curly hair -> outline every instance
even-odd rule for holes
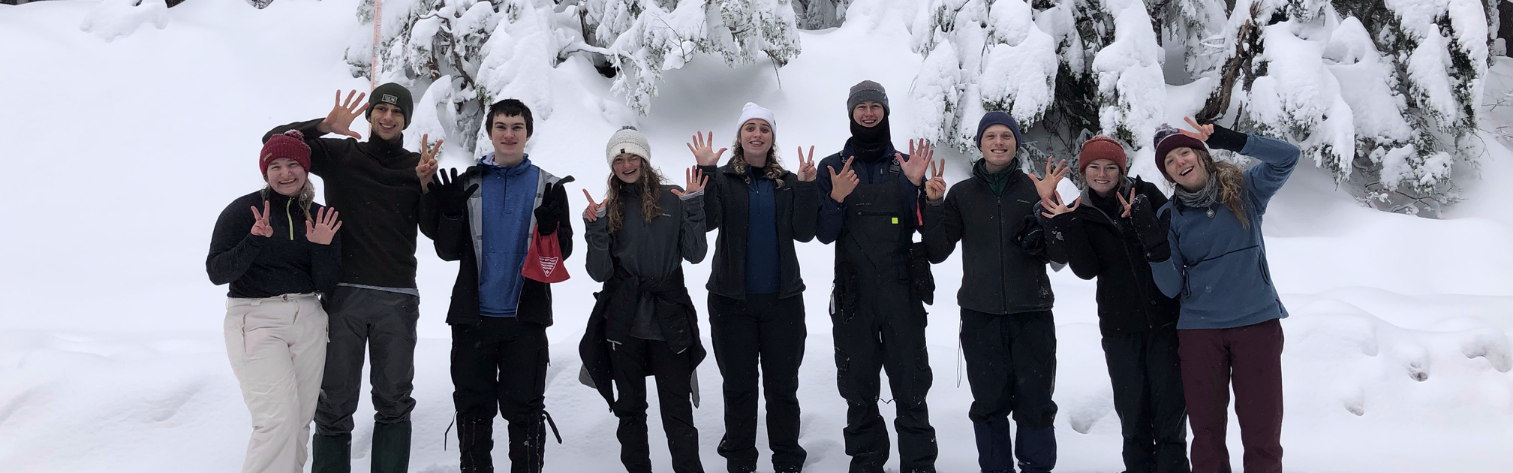
[[[642,176],[635,184],[641,192],[641,209],[645,221],[649,222],[662,213],[659,201],[661,186],[665,181],[664,176],[650,165],[648,160],[641,158],[640,163]],[[615,233],[624,225],[624,206],[619,195],[619,189],[622,183],[613,171],[607,181],[606,215],[609,220],[608,227],[609,233]]]

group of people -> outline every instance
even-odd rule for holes
[[[1269,277],[1260,225],[1268,203],[1294,169],[1300,152],[1289,143],[1188,120],[1191,130],[1163,126],[1154,134],[1155,162],[1174,194],[1132,175],[1124,146],[1107,136],[1086,140],[1072,165],[1050,161],[1042,176],[1020,170],[1021,129],[1010,114],[989,111],[979,121],[971,176],[948,187],[929,141],[911,139],[907,155],[892,144],[889,100],[881,84],[862,80],[846,96],[850,135],[840,152],[819,160],[800,146],[796,171],[778,159],[775,114],[750,102],[741,110],[732,147],[715,149],[714,132],[696,133],[687,145],[695,160],[675,186],[652,164],[651,144],[630,126],[613,133],[606,146],[607,193],[598,199],[584,190],[583,226],[588,276],[603,283],[579,346],[582,382],[600,392],[617,419],[621,460],[628,472],[650,472],[646,377],[654,377],[674,472],[703,472],[692,411],[700,399],[695,367],[707,356],[682,267],[710,256],[706,233],[717,229],[705,311],[723,386],[725,433],[717,448],[730,472],[756,471],[758,394],[765,395],[772,468],[781,473],[804,469],[797,381],[807,335],[803,282],[794,243],[816,239],[835,248],[833,286],[828,298],[839,393],[847,405],[844,447],[852,472],[881,472],[892,450],[880,408],[880,370],[888,370],[902,473],[934,472],[938,448],[925,399],[933,381],[924,332],[936,286],[930,269],[962,246],[960,338],[973,398],[970,413],[982,472],[1049,472],[1056,465],[1056,337],[1048,265],[1069,265],[1079,278],[1096,279],[1100,331],[1123,437],[1126,472],[1227,472],[1231,468],[1225,443],[1230,387],[1234,388],[1247,472],[1280,472],[1282,305]],[[561,442],[544,402],[553,283],[565,280],[574,224],[565,185],[574,179],[547,173],[524,152],[535,128],[530,108],[513,98],[494,103],[485,114],[491,152],[463,171],[438,169],[436,144],[422,137],[420,153],[404,149],[402,133],[413,115],[411,95],[402,85],[385,83],[366,97],[340,94],[326,118],[278,126],[266,134],[258,163],[267,186],[232,202],[218,219],[206,268],[214,284],[230,284],[225,330],[228,355],[254,422],[243,471],[299,472],[313,443],[313,472],[350,472],[353,424],[366,348],[375,414],[371,459],[374,473],[408,470],[418,298],[415,281],[417,231],[431,238],[440,259],[460,262],[446,321],[452,328],[451,367],[461,472],[493,472],[493,420],[506,419],[510,468],[515,472],[542,472],[548,427]],[[1248,170],[1214,158],[1209,149],[1223,149],[1261,160]],[[1068,203],[1055,188],[1075,168],[1082,194]],[[327,207],[316,204],[307,171],[323,177]],[[371,125],[366,141],[349,127],[359,114]]]

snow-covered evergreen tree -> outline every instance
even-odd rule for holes
[[[641,114],[647,113],[663,72],[681,67],[700,53],[718,55],[730,66],[749,64],[767,57],[780,67],[797,56],[801,50],[793,8],[787,0],[589,0],[583,19],[585,29],[593,28],[594,42],[605,45],[609,63],[618,71],[612,90],[625,97],[627,104]]]
[[[791,0],[797,19],[797,27],[801,29],[813,30],[840,26],[845,19],[845,12],[852,0]]]
[[[911,90],[911,97],[919,108],[917,128],[925,138],[954,146],[964,152],[972,151],[977,117],[988,111],[1004,111],[1014,116],[1023,129],[1029,129],[1042,120],[1053,102],[1059,64],[1055,40],[1037,25],[1030,5],[1022,0],[930,0],[916,16],[911,28],[913,49],[927,57]]]

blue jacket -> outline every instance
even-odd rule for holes
[[[1182,301],[1177,329],[1220,329],[1246,326],[1288,316],[1270,278],[1261,228],[1267,204],[1287,180],[1297,164],[1300,152],[1296,146],[1276,139],[1249,135],[1241,154],[1259,159],[1261,163],[1245,171],[1245,207],[1250,224],[1248,228],[1243,227],[1235,214],[1221,203],[1203,209],[1186,207],[1174,198],[1159,210],[1158,215],[1172,211],[1168,237],[1172,253],[1169,260],[1151,263],[1153,276],[1162,293]]]

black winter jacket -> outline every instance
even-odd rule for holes
[[[734,299],[745,299],[746,254],[749,219],[749,190],[743,174],[728,163],[718,168],[711,166],[700,166],[700,170],[710,178],[703,197],[707,231],[721,229],[718,235],[713,256],[713,267],[706,287],[709,292]],[[802,293],[805,289],[794,247],[793,241],[806,242],[813,240],[819,211],[818,192],[815,181],[805,182],[799,181],[794,173],[786,172],[782,177],[782,186],[775,189],[775,218],[779,257],[779,298],[786,298]]]
[[[269,237],[251,235],[250,231],[255,221],[252,206],[261,212],[265,206],[261,190],[235,199],[223,211],[216,222],[206,263],[207,272],[213,285],[230,284],[228,298],[266,298],[285,294],[330,293],[338,283],[340,274],[341,229],[328,246],[312,243],[305,238],[305,214],[292,199],[275,192],[268,192],[268,220],[274,234]],[[311,216],[316,216],[322,206],[312,202],[308,210]]]
[[[1039,197],[1031,180],[1024,173],[1014,172],[1000,197],[994,193],[985,179],[977,175],[951,186],[943,202],[926,204],[924,241],[931,263],[941,263],[953,252],[958,241],[963,245],[963,278],[957,299],[960,307],[990,314],[1008,314],[1052,310],[1054,297],[1046,270],[1047,256],[1059,263],[1065,262],[1044,252],[1044,242],[1025,244],[1021,240],[1039,226]]]
[[[446,323],[454,325],[478,325],[481,321],[479,296],[480,272],[474,236],[480,233],[482,229],[475,229],[472,216],[480,213],[469,210],[461,215],[442,215],[439,211],[431,214],[436,215],[434,244],[438,257],[445,261],[460,261],[459,270],[452,292]],[[548,326],[553,324],[552,296],[550,284],[524,277],[516,314],[517,320]],[[538,170],[541,178],[536,191],[538,201],[532,209],[545,205],[554,200],[562,203],[557,219],[561,224],[554,234],[562,252],[561,266],[571,256],[573,249],[571,218],[567,195],[562,185],[553,185],[551,194],[544,194],[545,184],[558,182],[557,178],[543,170]],[[459,178],[464,190],[470,185],[480,184],[483,167],[476,165],[468,168]],[[480,188],[468,201],[468,209],[482,205]],[[532,213],[530,228],[536,228],[535,218]],[[434,200],[434,194],[426,194],[426,201]],[[520,238],[535,238],[528,233]]]
[[[421,155],[402,147],[402,136],[392,142],[382,140],[371,134],[366,142],[348,138],[323,138],[317,128],[322,119],[318,119],[275,127],[263,136],[264,143],[274,135],[293,129],[303,132],[305,143],[311,147],[310,172],[322,177],[325,202],[340,211],[342,220],[342,283],[398,288],[415,288],[417,236],[417,228],[428,237],[433,237],[435,217],[426,214],[436,211],[433,205],[424,205],[419,178],[415,172]]]
[[[1180,311],[1180,303],[1175,299],[1165,296],[1156,285],[1131,219],[1120,217],[1121,209],[1116,198],[1103,199],[1086,190],[1079,209],[1051,218],[1047,226],[1052,254],[1065,254],[1073,271],[1078,277],[1088,280],[1097,278],[1096,296],[1100,330],[1102,334],[1144,335],[1155,329],[1174,330]],[[1132,181],[1137,193],[1146,197],[1153,208],[1162,208],[1168,200],[1156,185],[1136,178]]]

